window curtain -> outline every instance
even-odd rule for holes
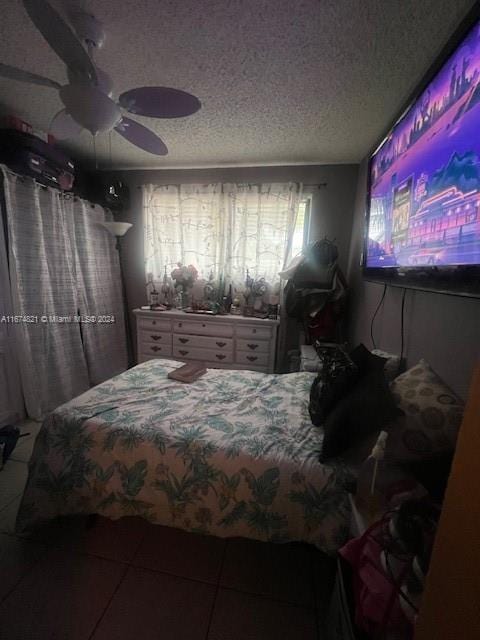
[[[127,366],[126,338],[119,259],[114,240],[109,232],[101,225],[102,221],[114,219],[111,214],[98,205],[92,205],[83,200],[76,199],[68,201],[68,207],[72,209],[68,219],[74,221],[70,228],[73,235],[75,281],[77,288],[78,311],[80,316],[94,316],[102,321],[94,323],[86,322],[80,325],[90,384],[97,384],[125,370]]]
[[[0,322],[0,427],[7,423],[12,423],[25,418],[25,410],[21,390],[20,379],[14,346],[14,326],[6,322]],[[0,187],[0,318],[13,315],[8,267],[7,246],[5,241],[6,231],[3,218],[1,214],[5,207],[2,191]],[[0,186],[3,179],[0,172]]]
[[[221,276],[241,289],[244,283],[247,269],[253,278],[264,278],[271,286],[279,283],[279,273],[288,261],[297,212],[301,197],[301,184],[253,184],[167,185],[163,186],[147,185],[143,186],[143,199],[145,262],[146,275],[151,273],[156,280],[161,280],[166,267],[168,276],[178,260],[184,264],[193,264],[198,270],[201,277],[207,279],[211,273],[217,278]]]
[[[155,279],[162,279],[166,267],[168,276],[178,262],[195,265],[202,277],[207,278],[212,271],[215,276],[220,275],[223,265],[224,243],[223,237],[224,223],[222,189],[219,183],[209,185],[167,185],[163,186],[145,185],[143,191],[144,237],[146,273],[152,273]]]
[[[57,190],[43,187],[31,179],[18,176],[2,167],[5,206],[12,313],[21,320],[11,325],[15,351],[27,414],[33,418],[39,419],[47,412],[88,389],[90,385],[117,373],[125,350],[125,343],[118,260],[114,246],[116,241],[97,221],[106,215],[101,208],[87,221],[87,207],[74,203],[71,195],[66,196]],[[105,309],[105,313],[113,313],[118,324],[109,325],[111,341],[106,336],[106,328],[67,320],[82,314],[95,316]],[[123,345],[119,346],[118,339],[123,333]],[[94,363],[95,356],[100,360],[97,368]],[[110,299],[115,299],[115,305],[109,306]],[[98,299],[103,295],[107,305]],[[115,287],[108,287],[119,278]],[[110,360],[111,366],[103,366]]]

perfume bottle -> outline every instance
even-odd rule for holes
[[[150,293],[150,307],[153,309],[159,306],[159,294],[155,287],[154,283],[152,282],[153,287]]]
[[[162,287],[161,286],[161,291],[163,298],[163,304],[167,306],[170,304],[170,300],[171,290],[170,286],[168,282],[167,272],[167,268],[165,265],[165,268]]]

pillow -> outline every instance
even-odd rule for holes
[[[324,424],[324,436],[320,458],[321,462],[337,456],[362,440],[369,434],[384,429],[389,422],[395,419],[399,412],[382,370],[377,367],[363,375],[354,386],[337,404],[327,417]]]
[[[389,427],[389,438],[387,449],[389,456],[400,462],[430,459],[454,449],[457,435],[462,420],[464,405],[451,389],[441,380],[426,361],[422,359],[417,365],[399,376],[391,383],[390,387],[399,408],[406,414]]]
[[[352,386],[357,378],[357,368],[348,355],[340,346],[332,347],[318,347],[317,351],[322,364],[322,369],[313,382],[310,392],[309,412],[313,424],[317,426],[321,425],[330,411]]]

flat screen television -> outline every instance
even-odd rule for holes
[[[363,257],[363,270],[366,279],[406,287],[437,290],[460,295],[480,296],[480,10],[477,4],[408,102],[407,106],[370,157],[367,202],[367,219]]]

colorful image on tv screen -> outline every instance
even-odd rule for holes
[[[432,81],[394,128],[370,160],[370,202],[367,258],[366,267],[405,267],[480,264],[480,23],[477,23]]]

